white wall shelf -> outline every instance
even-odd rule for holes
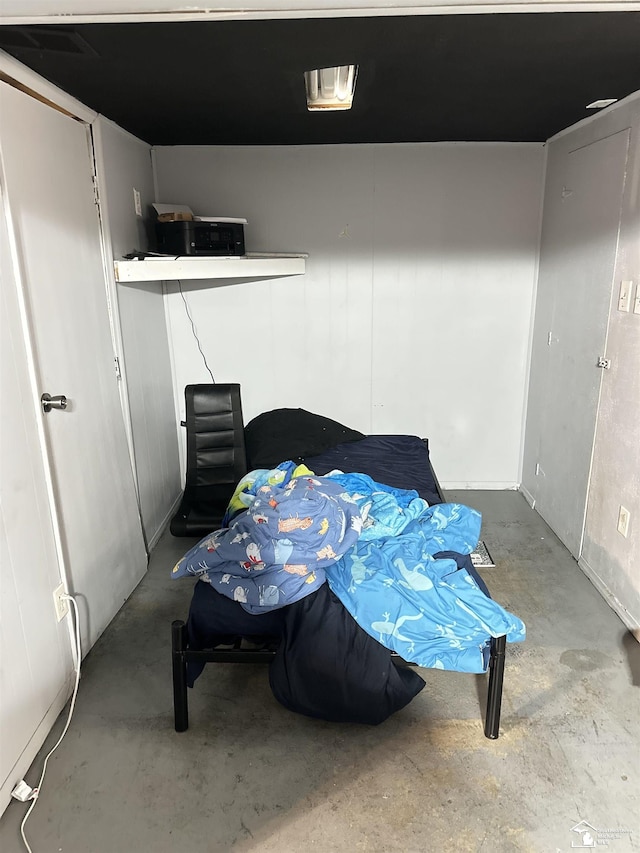
[[[120,283],[133,282],[205,279],[235,279],[280,277],[304,274],[307,254],[272,254],[235,257],[189,257],[171,258],[157,257],[140,260],[114,260],[115,278]]]

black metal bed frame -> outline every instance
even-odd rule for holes
[[[273,648],[247,649],[240,647],[241,640],[238,639],[232,648],[205,650],[188,650],[187,631],[185,622],[181,620],[174,620],[171,627],[172,648],[173,687],[175,731],[180,732],[187,731],[188,724],[187,664],[191,662],[268,663],[273,659],[276,653]],[[484,731],[486,738],[498,739],[500,719],[505,658],[506,636],[492,638],[488,670],[489,676],[488,682],[487,705]],[[401,665],[413,665],[392,652],[391,657]]]
[[[174,712],[175,731],[180,732],[187,731],[188,724],[187,664],[191,662],[258,663],[269,663],[277,652],[265,637],[264,648],[249,649],[241,647],[241,639],[236,640],[235,644],[230,648],[206,650],[193,650],[188,648],[187,626],[183,620],[174,620],[171,627]],[[488,677],[487,701],[484,732],[488,739],[497,739],[499,734],[506,647],[506,635],[495,638],[491,638],[489,662],[487,667]],[[432,466],[430,468],[441,502],[445,502],[444,495]],[[390,654],[396,664],[411,666],[416,665],[406,661],[394,652]]]

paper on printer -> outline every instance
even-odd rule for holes
[[[172,214],[176,214],[175,219],[191,219],[196,221],[247,224],[247,219],[238,217],[210,216],[200,216],[194,214],[189,206],[182,204],[153,203],[153,206],[159,218],[162,217],[168,219]]]

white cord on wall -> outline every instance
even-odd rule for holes
[[[34,853],[27,840],[24,829],[27,821],[35,806],[41,790],[47,767],[48,760],[61,743],[69,727],[74,709],[79,686],[81,663],[81,647],[80,628],[78,607],[74,597],[70,595],[61,595],[61,599],[71,601],[74,611],[75,661],[76,670],[75,681],[68,716],[63,730],[58,740],[45,758],[41,775],[37,786],[30,794],[31,803],[21,823],[20,830],[22,839],[28,853]],[[16,788],[25,783],[21,782]]]
[[[191,325],[192,333],[196,341],[198,349],[202,357],[205,366],[211,377],[212,384],[215,384],[214,376],[209,366],[199,338],[197,332],[195,324],[190,311],[189,306],[182,288],[182,282],[178,279],[179,292],[180,292],[185,307],[186,313]]]

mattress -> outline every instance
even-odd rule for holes
[[[348,473],[357,472],[367,474],[376,482],[402,489],[413,489],[431,505],[442,502],[443,499],[430,460],[428,441],[412,435],[371,435],[361,440],[342,443],[318,455],[305,457],[305,463],[316,475],[323,475],[335,469]]]

